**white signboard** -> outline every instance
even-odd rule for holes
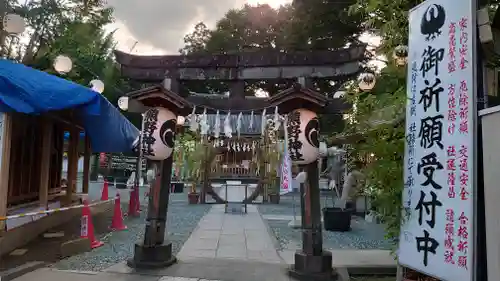
[[[473,0],[434,0],[424,2],[410,12],[409,21],[410,30],[409,39],[408,78],[407,89],[408,99],[406,119],[405,185],[403,196],[403,203],[409,217],[402,227],[398,255],[400,264],[445,281],[463,281],[472,280],[473,264],[473,174],[475,87],[473,76],[475,49],[473,37]]]

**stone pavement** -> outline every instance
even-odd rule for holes
[[[211,209],[201,220],[198,225],[177,255],[179,262],[169,268],[158,270],[134,270],[127,267],[125,263],[118,264],[107,269],[106,272],[110,273],[150,275],[166,277],[165,276],[185,277],[195,279],[171,279],[181,281],[193,281],[203,278],[202,280],[245,281],[252,281],[256,280],[263,281],[274,281],[289,280],[286,271],[287,266],[283,259],[278,255],[274,242],[269,233],[267,226],[254,205],[248,205],[248,214],[234,213],[224,213],[224,205],[214,205]],[[161,281],[171,281],[168,278]]]
[[[268,263],[283,263],[282,259],[278,256],[272,239],[268,232],[267,226],[258,212],[257,207],[253,205],[248,205],[248,214],[240,214],[224,213],[224,205],[216,205],[203,217],[198,226],[184,245],[178,255],[179,259],[184,261],[202,258],[231,259],[267,262]]]
[[[234,213],[224,213],[224,205],[213,205],[209,212],[205,214],[182,247],[177,255],[178,263],[168,268],[153,270],[139,270],[131,269],[123,262],[114,265],[100,272],[75,272],[44,268],[14,279],[14,281],[68,281],[161,281],[280,281],[291,280],[287,275],[287,269],[293,262],[293,251],[277,251],[277,243],[259,212],[256,205],[248,205],[248,214]],[[375,268],[384,267],[395,268],[395,264],[388,251],[368,250],[333,250],[334,259],[333,266],[342,269],[339,273],[346,272],[346,268],[359,267],[365,272]],[[234,192],[235,200],[242,199],[244,195],[241,188],[235,187],[228,192]]]

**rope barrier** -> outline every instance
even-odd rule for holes
[[[20,214],[13,215],[7,216],[0,216],[0,221],[6,221],[6,220],[19,218],[47,214],[70,210],[71,209],[75,209],[84,207],[85,205],[81,204],[83,205],[78,205],[69,207],[57,208],[49,210],[45,210]],[[112,201],[114,201],[114,197],[113,199],[92,203],[88,205],[90,207],[98,205]]]

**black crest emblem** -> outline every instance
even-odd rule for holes
[[[160,138],[163,144],[167,146],[168,147],[172,148],[174,147],[175,133],[176,120],[172,119],[164,122],[161,127],[159,133]]]
[[[441,29],[444,25],[446,16],[445,10],[444,10],[443,6],[436,4],[431,4],[426,10],[422,18],[421,23],[421,32],[425,37],[426,41],[432,40],[438,37],[442,33]]]
[[[317,117],[315,117],[309,121],[305,127],[304,131],[307,142],[311,145],[316,148],[319,148],[319,138],[318,140],[319,134],[319,121]]]

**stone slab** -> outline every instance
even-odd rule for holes
[[[328,250],[332,252],[333,259],[332,263],[334,268],[346,268],[350,276],[357,275],[392,275],[396,273],[397,265],[396,261],[388,250]],[[289,265],[294,265],[294,255],[295,251],[288,250],[278,252],[283,260]]]
[[[234,259],[255,261],[257,254],[253,253],[249,253],[249,251],[262,251],[267,253],[263,256],[257,256],[262,260],[273,263],[281,263],[282,261],[277,253],[267,227],[259,213],[256,206],[252,205],[248,205],[248,214],[242,215],[234,215],[225,213],[223,208],[217,205],[212,207],[210,211],[204,217],[181,249],[177,256],[179,260],[190,261],[197,258]],[[213,251],[215,251],[215,257],[213,257]]]
[[[67,280],[76,281],[140,281],[158,281],[160,277],[156,276],[144,276],[124,274],[108,273],[93,273],[73,271],[68,271],[58,270],[46,268],[42,268],[17,278],[13,281],[31,281],[35,280],[40,281],[69,281]]]
[[[252,261],[245,261],[234,259],[194,259],[187,262],[182,261],[168,268],[153,271],[143,270],[135,270],[127,267],[125,263],[121,263],[107,269],[106,272],[111,273],[118,273],[137,276],[160,276],[158,277],[172,276],[190,278],[198,278],[202,281],[214,280],[233,281],[290,281],[287,272],[287,266],[283,264],[275,264]],[[82,281],[80,280],[70,280],[73,281]]]
[[[32,261],[34,262],[29,262],[17,267],[9,269],[5,271],[0,271],[0,280],[2,281],[6,281],[17,280],[17,278],[26,274],[30,272],[35,271],[45,266],[45,263],[40,261]]]
[[[293,220],[292,220],[288,223],[288,227],[295,229],[301,228],[302,227],[301,220],[297,219]]]

